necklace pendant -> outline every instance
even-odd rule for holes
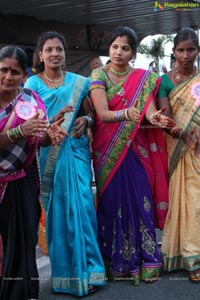
[[[197,72],[196,68],[193,68],[193,72],[190,74],[184,76],[179,74],[177,68],[175,68],[173,73],[173,75],[175,71],[175,76],[176,80],[180,81],[181,80],[185,80],[191,78],[197,74]]]
[[[53,85],[56,89],[61,85],[62,85],[63,80],[64,76],[62,71],[61,77],[57,80],[54,80],[50,78],[49,78],[45,71],[44,72],[44,76],[47,82],[51,84],[49,85]]]
[[[181,80],[182,78],[183,77],[178,74],[176,76],[177,81],[178,80]]]

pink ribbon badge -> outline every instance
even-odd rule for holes
[[[30,102],[22,101],[18,101],[18,103],[17,103],[15,108],[16,110],[16,114],[22,119],[27,120],[31,118],[36,114],[36,110],[35,106],[33,106]]]
[[[198,107],[200,106],[200,82],[198,82],[194,84],[191,89],[191,93],[195,99],[196,100],[195,102],[195,106]]]

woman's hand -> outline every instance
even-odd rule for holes
[[[194,130],[190,131],[188,130],[184,130],[181,135],[181,138],[186,146],[188,147],[186,148],[189,148],[194,144],[195,140]]]
[[[64,116],[63,118],[61,118],[57,121],[51,124],[47,131],[47,133],[51,140],[51,145],[53,146],[60,145],[60,143],[64,141],[64,140],[68,134],[61,126],[64,120]]]
[[[86,129],[88,125],[88,123],[87,119],[83,116],[84,117],[78,117],[75,121],[73,125],[72,130],[73,131],[75,132],[74,135],[75,138],[79,138],[84,132]]]
[[[51,122],[54,122],[64,117],[65,113],[73,112],[74,111],[74,107],[69,105],[66,106],[61,110],[52,118]]]
[[[129,108],[128,111],[128,115],[131,121],[138,122],[141,116],[140,113],[139,109],[138,109],[134,106],[133,106]]]
[[[196,156],[199,156],[200,154],[200,127],[199,127],[197,128],[196,129],[195,133],[196,137],[195,150],[194,152]]]
[[[166,109],[164,108],[161,109],[151,114],[150,118],[149,119],[150,123],[156,126],[163,128],[170,129],[174,127],[175,125],[176,127],[176,125],[175,121],[171,118],[162,114],[162,112]]]
[[[195,145],[194,150],[195,157],[200,155],[200,129],[199,127],[194,130],[184,130],[181,136],[181,138],[183,141],[185,145],[188,149],[194,145]]]
[[[198,141],[196,141],[195,146],[194,152],[195,156],[199,156],[200,154],[200,142]]]
[[[35,116],[27,120],[22,124],[20,125],[21,129],[22,132],[24,137],[32,136],[37,137],[42,137],[45,131],[46,132],[47,132],[48,126],[47,121],[39,118],[39,111]]]
[[[62,118],[55,122],[49,126],[46,120],[39,119],[39,113],[37,113],[33,118],[29,119],[23,123],[20,127],[24,137],[32,136],[41,138],[41,144],[47,145],[50,143],[48,142],[44,143],[47,138],[47,134],[49,136],[51,145],[55,146],[56,145],[60,145],[60,142],[64,141],[65,137],[69,134],[60,126],[64,120],[64,118]]]

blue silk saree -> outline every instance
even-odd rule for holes
[[[88,91],[88,79],[79,75],[67,72],[65,76],[63,86],[56,89],[49,89],[37,75],[30,77],[25,85],[36,91],[44,101],[47,109],[47,113],[49,118],[53,117],[60,110],[67,105],[74,105],[74,112],[66,113],[65,120],[62,125],[64,129],[71,133],[60,146],[52,147],[47,147],[40,150],[40,162],[42,181],[41,201],[46,211],[46,223],[48,250],[51,264],[53,283],[53,290],[56,292],[68,293],[80,296],[88,294],[88,285],[92,284],[96,286],[100,286],[105,284],[105,277],[104,266],[97,243],[97,230],[96,215],[94,205],[93,194],[91,189],[92,175],[90,159],[89,144],[87,136],[84,134],[78,139],[74,138],[71,130],[82,102]]]

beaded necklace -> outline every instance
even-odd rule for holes
[[[110,68],[110,72],[118,77],[122,77],[127,75],[129,71],[129,69],[128,66],[126,70],[122,72],[114,70],[111,66]]]
[[[49,83],[54,85],[55,88],[58,88],[61,84],[63,80],[63,71],[61,75],[61,76],[58,80],[54,80],[48,77],[48,76],[44,70],[44,76],[47,82],[49,82]]]
[[[193,70],[192,74],[183,76],[184,75],[182,75],[178,73],[178,69],[176,68],[173,69],[172,78],[179,81],[185,80],[191,78],[195,75],[197,74],[197,70],[196,68],[194,69]]]

